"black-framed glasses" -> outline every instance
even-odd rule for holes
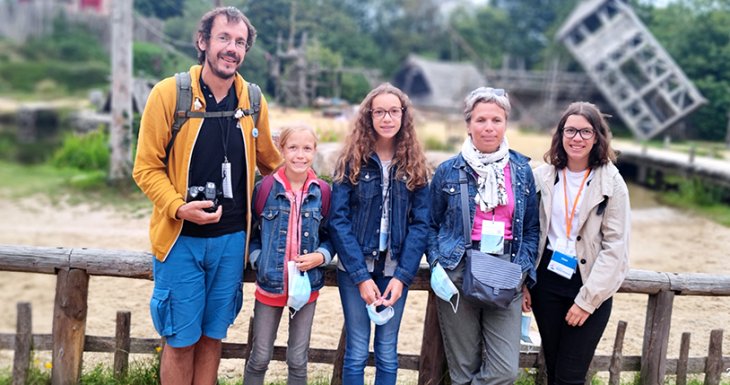
[[[370,112],[373,118],[377,120],[385,119],[386,114],[390,115],[391,119],[398,119],[402,117],[403,113],[406,109],[405,107],[394,107],[387,110],[383,109],[371,109]]]
[[[580,134],[581,138],[585,140],[593,139],[595,133],[594,129],[590,128],[577,129],[572,127],[568,128],[563,128],[563,136],[570,139],[575,138],[576,134]]]

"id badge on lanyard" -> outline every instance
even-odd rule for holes
[[[222,186],[223,198],[233,198],[231,176],[231,164],[226,158],[221,166]]]
[[[554,248],[552,257],[548,265],[547,269],[567,279],[571,279],[577,268],[577,254],[575,241],[570,240],[572,225],[579,199],[591,170],[589,167],[585,172],[580,186],[574,199],[571,212],[569,212],[568,192],[566,170],[563,168],[563,187],[565,210],[566,236],[558,239]]]
[[[547,267],[547,269],[567,279],[571,279],[577,267],[577,260],[574,241],[569,241],[565,238],[561,237],[557,242],[557,244],[553,251],[552,257]]]
[[[504,254],[504,243],[505,223],[500,221],[483,220],[482,223],[481,239],[480,244],[480,251],[484,253],[499,255]]]

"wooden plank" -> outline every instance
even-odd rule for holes
[[[12,385],[24,385],[26,381],[30,364],[32,345],[32,315],[31,304],[28,302],[19,302],[17,305],[17,317],[14,353]]]
[[[710,337],[710,341],[708,349],[708,353],[705,371],[705,376],[704,385],[719,385],[723,369],[722,345],[723,333],[723,329],[716,329],[711,331]]]
[[[344,325],[343,325],[340,338],[338,344],[336,351],[335,358],[333,362],[333,370],[330,385],[342,385],[342,381],[343,367],[345,348],[346,340],[346,330]]]
[[[620,385],[620,378],[623,361],[623,346],[627,324],[626,322],[621,320],[618,323],[611,360],[609,368],[609,385]]]
[[[646,321],[644,332],[644,341],[642,351],[641,378],[641,384],[646,385],[663,385],[666,372],[666,358],[674,296],[674,292],[669,291],[665,291],[650,296],[648,301]]]
[[[99,249],[76,248],[71,250],[69,265],[72,268],[85,270],[88,274],[98,276],[109,276],[133,278],[147,279],[152,280],[152,264],[153,258],[152,254],[144,252],[133,252],[125,250]]]
[[[57,269],[67,269],[69,265],[69,261],[71,249],[15,245],[0,245],[0,270],[22,272],[27,272],[51,274],[55,274]]]
[[[437,306],[436,301],[441,300],[436,297],[433,291],[429,290],[421,347],[421,359],[419,364],[418,385],[434,385],[444,383],[446,375],[446,364],[445,355],[439,321],[437,311]]]
[[[116,317],[116,331],[115,340],[114,363],[113,371],[116,378],[120,378],[127,373],[129,362],[129,356],[131,344],[130,332],[131,328],[131,312],[127,311],[118,311]]]
[[[689,353],[691,333],[687,332],[683,332],[681,337],[681,341],[679,357],[677,362],[676,369],[676,385],[687,385],[687,376]]]
[[[52,331],[53,338],[52,385],[70,385],[79,383],[81,373],[85,334],[89,276],[85,271],[77,269],[58,270],[54,311],[54,315]]]

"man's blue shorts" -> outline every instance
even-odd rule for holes
[[[150,304],[151,316],[157,332],[166,339],[166,343],[173,347],[179,348],[193,345],[204,335],[213,339],[222,339],[226,337],[228,327],[232,324],[242,306],[242,287],[244,262],[245,232],[242,231],[213,238],[203,238],[180,236],[177,240],[165,261],[160,263],[155,257],[153,266],[154,288]]]

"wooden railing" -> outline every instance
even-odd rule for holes
[[[32,334],[30,304],[18,304],[17,330],[15,334],[0,334],[0,349],[14,349],[14,383],[23,383],[30,359],[30,349],[52,351],[52,384],[76,384],[80,377],[83,352],[115,352],[114,369],[116,373],[125,372],[129,353],[152,353],[162,344],[159,338],[140,339],[130,337],[130,313],[117,313],[116,337],[85,336],[89,276],[103,276],[151,279],[152,256],[148,253],[120,250],[56,248],[0,245],[0,270],[52,274],[57,275],[52,335]],[[642,352],[642,356],[623,356],[622,351],[626,322],[619,322],[613,352],[610,356],[595,356],[589,372],[609,371],[609,384],[618,385],[621,371],[640,372],[642,385],[662,385],[666,374],[677,374],[677,385],[685,385],[687,373],[705,373],[705,385],[718,385],[722,373],[730,368],[730,356],[722,356],[722,329],[712,330],[707,357],[689,357],[689,333],[683,334],[679,358],[669,360],[666,356],[674,297],[678,295],[711,296],[730,296],[730,276],[694,273],[678,274],[636,270],[631,270],[619,291],[625,293],[639,293],[649,295]],[[420,355],[399,354],[399,364],[402,369],[418,370],[418,384],[440,384],[446,376],[446,366],[436,312],[436,296],[429,291]],[[331,384],[340,384],[345,335],[343,328],[338,349],[310,349],[309,358],[312,363],[328,363],[334,365]],[[248,358],[251,332],[247,343],[224,343],[222,358]],[[541,368],[541,359],[536,352],[521,352],[520,368]],[[429,271],[422,267],[408,290],[429,290]],[[325,276],[325,286],[336,286],[335,266],[328,266]],[[277,346],[274,350],[274,360],[285,360],[285,347]],[[252,272],[247,271],[244,279],[250,283],[254,279]],[[373,365],[372,354],[368,365]]]

